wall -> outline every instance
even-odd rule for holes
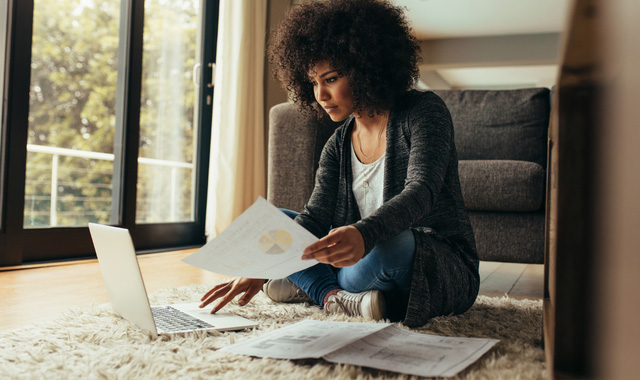
[[[536,34],[436,39],[420,41],[422,53],[421,75],[420,80],[425,87],[434,89],[463,88],[490,88],[549,87],[554,85],[557,77],[558,49],[560,33],[542,33]]]

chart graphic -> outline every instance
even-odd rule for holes
[[[285,252],[291,247],[292,243],[292,237],[290,233],[284,230],[272,230],[262,235],[259,240],[258,245],[259,249],[264,252],[268,254],[280,254]]]

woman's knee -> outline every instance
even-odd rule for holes
[[[377,244],[374,247],[366,256],[353,266],[340,269],[338,275],[338,280],[341,286],[344,286],[345,290],[354,291],[348,289],[369,289],[373,286],[378,287],[382,290],[400,285],[404,288],[410,280],[413,264],[413,259],[415,252],[415,241],[413,234],[410,230],[406,230],[395,237],[385,242]]]
[[[278,209],[284,213],[284,214],[288,216],[292,219],[294,219],[299,213],[295,211],[283,208]]]
[[[371,260],[380,261],[385,268],[390,268],[399,266],[404,267],[411,266],[413,262],[413,258],[415,254],[415,239],[411,230],[407,229],[389,240],[376,244],[366,257],[371,256]]]

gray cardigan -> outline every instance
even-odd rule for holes
[[[321,155],[314,189],[308,202],[296,221],[318,237],[326,235],[331,228],[353,224],[362,234],[367,254],[376,243],[387,240],[410,227],[414,234],[416,247],[410,296],[403,323],[411,327],[424,325],[431,317],[467,311],[475,301],[479,285],[478,260],[472,228],[463,203],[458,174],[458,165],[450,113],[442,100],[432,92],[414,91],[407,92],[390,113],[387,129],[386,163],[384,177],[384,204],[369,217],[361,219],[352,190],[352,178],[350,150],[353,116],[349,117],[335,132],[327,142]]]

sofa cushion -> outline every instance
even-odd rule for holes
[[[485,261],[493,261],[544,264],[545,214],[542,210],[535,212],[493,212],[469,211],[468,213],[474,232],[479,259]]]
[[[546,88],[530,88],[514,90],[434,90],[447,105],[451,113],[455,132],[455,141],[459,160],[490,160],[495,159],[531,161],[546,167],[547,136],[550,108],[550,90]]]
[[[544,202],[545,172],[541,165],[531,162],[507,160],[460,160],[459,165],[459,174],[465,207],[469,210],[498,211],[533,211],[540,210]]]

